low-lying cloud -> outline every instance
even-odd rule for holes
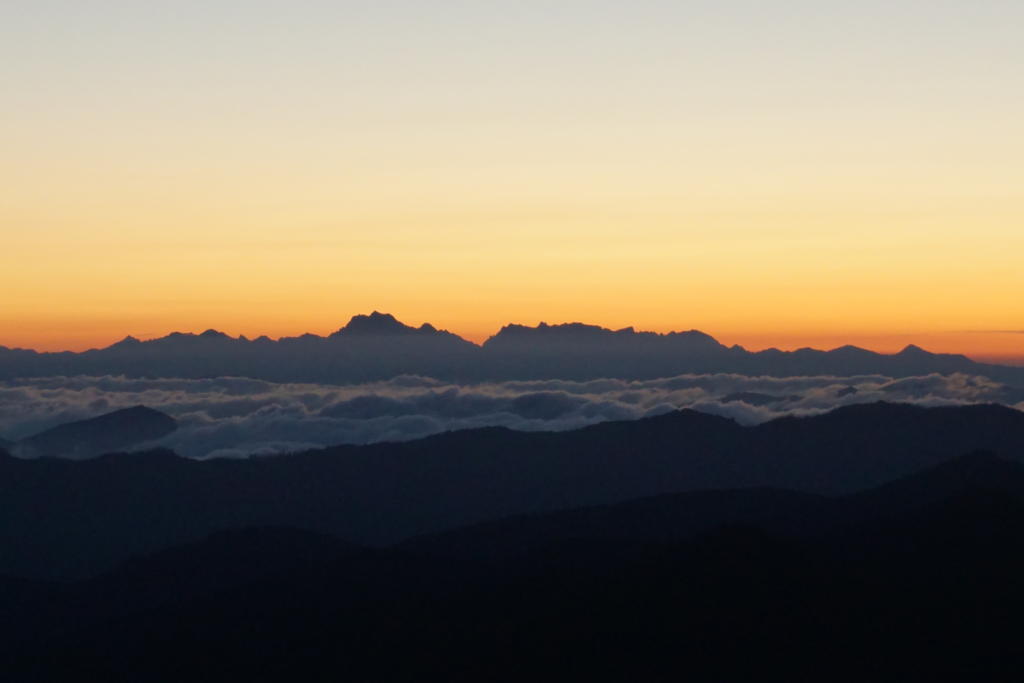
[[[80,377],[19,380],[0,383],[0,437],[15,440],[65,422],[73,421],[140,404],[166,412],[180,421],[179,431],[152,445],[170,448],[187,457],[234,457],[296,451],[330,445],[412,439],[450,430],[487,426],[501,426],[522,430],[565,430],[609,420],[635,419],[686,407],[732,418],[743,424],[753,424],[784,415],[812,415],[845,405],[883,400],[930,405],[947,405],[995,402],[1024,408],[1024,394],[986,378],[962,374],[925,376],[897,379],[876,375],[841,377],[822,376],[778,378],[709,373],[641,381],[606,379],[581,382],[556,380],[451,385],[425,377],[403,376],[384,382],[356,385],[279,384],[242,378],[188,379],[132,379],[121,377]]]

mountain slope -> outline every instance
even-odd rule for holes
[[[986,451],[976,451],[862,492],[839,497],[830,497],[784,490],[756,488],[668,494],[608,505],[510,517],[410,539],[399,546],[411,552],[493,564],[496,568],[506,567],[517,558],[555,553],[564,546],[604,547],[611,556],[641,545],[676,543],[733,527],[757,528],[787,538],[814,538],[851,534],[851,529],[870,529],[880,534],[932,515],[946,505],[974,505],[981,498],[997,504],[1004,499],[1024,501],[1024,462],[1005,459]]]
[[[867,680],[1000,680],[1024,664],[1018,635],[1024,626],[1024,555],[1018,541],[1024,529],[1024,466],[983,455],[961,458],[874,490],[837,499],[795,496],[816,525],[810,532],[772,530],[772,518],[737,520],[735,502],[745,495],[782,502],[785,492],[729,491],[710,493],[695,509],[691,494],[530,518],[547,542],[519,551],[524,561],[479,562],[493,544],[517,547],[522,539],[504,536],[516,519],[422,539],[398,549],[357,549],[328,536],[287,529],[243,529],[138,559],[96,579],[66,584],[0,580],[0,660],[11,680],[222,680],[241,677],[248,681],[337,680],[340,673],[355,680],[696,680],[862,681]],[[480,542],[453,557],[450,540],[468,535]],[[684,513],[699,510],[713,515],[694,528]],[[582,521],[593,533],[586,540],[566,530]],[[644,531],[653,509],[660,509],[656,536]],[[931,492],[900,503],[907,491]]]
[[[935,408],[877,404],[839,409],[823,416],[781,419],[748,429],[724,418],[685,410],[639,421],[604,423],[568,433],[531,433],[492,428],[447,433],[412,442],[336,447],[307,453],[240,460],[192,461],[164,452],[105,456],[89,461],[0,459],[1,573],[54,578],[88,575],[112,567],[129,556],[195,540],[215,531],[243,526],[282,526],[321,531],[362,544],[379,544],[507,516],[610,503],[665,493],[750,487],[785,488],[807,493],[841,494],[869,488],[981,448],[1015,459],[1024,458],[1024,413],[998,406]]]
[[[171,417],[161,412],[142,406],[130,407],[88,419],[64,424],[23,439],[13,446],[14,455],[26,458],[49,457],[61,457],[73,459],[85,459],[125,449],[164,437],[177,429],[177,422]]]

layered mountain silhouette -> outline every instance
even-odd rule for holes
[[[896,354],[881,354],[850,346],[827,351],[805,349],[789,352],[772,349],[752,353],[739,346],[727,347],[699,330],[661,334],[624,329],[614,330],[578,323],[530,327],[509,324],[480,346],[427,324],[417,327],[406,326],[387,313],[354,316],[343,328],[325,337],[309,334],[281,339],[232,337],[212,329],[199,334],[176,333],[146,342],[129,337],[107,348],[77,353],[45,353],[0,347],[0,379],[70,375],[123,375],[131,377],[185,377],[238,376],[285,382],[358,382],[387,379],[407,373],[454,381],[617,378],[644,379],[691,373],[732,373],[773,376],[882,374],[891,377],[960,372],[985,376],[1024,388],[1024,368],[977,363],[962,355],[929,353],[913,345]]]
[[[1024,465],[977,452],[855,494],[832,497],[759,489],[680,494],[508,519],[414,539],[396,547],[367,549],[326,534],[279,527],[251,527],[225,531],[133,559],[95,578],[67,583],[0,578],[0,658],[11,680],[336,680],[339,675],[357,680],[699,680],[998,680],[1024,662],[1019,646],[1023,609]]]
[[[60,425],[6,446],[0,445],[16,456],[25,458],[58,457],[73,459],[86,459],[131,448],[141,444],[163,438],[177,429],[177,423],[172,417],[142,405],[110,412],[93,418]]]
[[[382,544],[507,516],[613,503],[661,494],[714,489],[770,488],[815,494],[845,494],[872,487],[981,448],[1024,461],[1024,412],[996,405],[930,408],[901,404],[876,403],[845,407],[817,417],[784,418],[747,428],[725,418],[684,410],[636,421],[603,423],[571,432],[517,432],[498,427],[452,432],[409,442],[335,447],[304,453],[237,460],[190,461],[167,451],[104,456],[86,461],[0,457],[0,494],[5,522],[0,527],[0,574],[45,578],[73,578],[106,570],[131,556],[199,539],[218,530],[247,526],[283,526],[327,533],[361,544]],[[40,514],[40,501],[46,501],[46,514]]]
[[[655,543],[673,543],[711,533],[723,527],[753,527],[786,537],[819,537],[856,526],[909,524],[943,505],[980,495],[998,501],[1003,497],[1024,498],[1024,461],[1013,461],[999,457],[989,451],[976,451],[871,489],[838,497],[772,488],[725,489],[669,494],[609,505],[510,517],[411,539],[400,545],[404,550],[504,565],[519,557],[552,550],[566,543],[611,545],[617,548]]]

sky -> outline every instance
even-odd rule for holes
[[[890,352],[908,343],[990,359],[1024,358],[1024,134],[1023,4],[1015,1],[663,1],[373,2],[188,0],[152,2],[33,0],[0,6],[0,292],[0,344],[52,350],[104,346],[130,333],[142,338],[212,328],[249,336],[331,332],[354,314],[383,309],[414,325],[427,321],[480,342],[504,324],[576,321],[660,331],[697,328],[748,348],[859,345]]]

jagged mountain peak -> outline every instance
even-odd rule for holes
[[[121,340],[113,344],[107,348],[114,349],[125,349],[139,346],[144,342],[131,335],[127,335]]]
[[[347,324],[331,335],[333,337],[349,335],[383,335],[406,334],[415,332],[416,328],[406,325],[395,318],[392,314],[375,311],[368,315],[364,314],[354,315]]]
[[[555,340],[576,341],[625,340],[638,338],[647,339],[662,339],[676,342],[681,341],[723,348],[714,337],[698,330],[675,331],[662,334],[644,331],[638,331],[632,326],[614,330],[597,325],[578,322],[572,322],[552,324],[543,321],[534,326],[512,323],[504,326],[487,342],[521,341],[541,341],[549,339]]]
[[[850,344],[846,344],[835,348],[829,352],[833,354],[853,356],[876,355],[875,352]]]
[[[210,328],[198,334],[190,332],[173,331],[165,336],[143,341],[132,336],[128,336],[105,350],[123,350],[134,347],[153,345],[164,346],[175,346],[183,344],[193,344],[199,342],[222,341],[236,341],[233,337],[216,329]]]
[[[613,331],[597,325],[587,324],[580,322],[573,322],[550,324],[545,321],[541,321],[536,326],[532,326],[515,323],[510,323],[503,326],[495,336],[524,334],[531,335],[563,333],[588,333],[607,334]]]
[[[231,337],[225,333],[212,328],[206,330],[199,335],[198,336],[205,339],[231,339]]]
[[[389,313],[384,313],[376,310],[369,314],[359,314],[352,317],[347,324],[329,336],[330,339],[384,336],[389,337],[415,335],[421,337],[443,337],[456,340],[461,340],[461,338],[445,330],[439,329],[430,323],[426,322],[417,327],[405,324]]]
[[[903,356],[929,356],[933,354],[914,344],[908,344],[896,355]]]
[[[959,372],[986,376],[1015,388],[1024,387],[1024,368],[976,363],[961,355],[931,353],[912,344],[898,353],[880,353],[848,345],[826,351],[806,347],[795,351],[772,349],[751,352],[738,345],[724,346],[711,335],[696,329],[662,333],[627,327],[612,329],[582,322],[522,324],[507,324],[480,346],[428,323],[407,325],[391,314],[377,310],[355,316],[329,337],[311,334],[273,339],[263,336],[252,339],[231,336],[212,328],[203,332],[174,332],[161,338],[141,340],[131,336],[104,349],[58,353],[0,349],[0,378],[61,376],[71,374],[184,377],[243,376],[276,381],[343,381],[385,379],[404,374],[463,380],[514,379],[592,379],[608,377],[639,379],[703,373],[732,373],[784,377],[806,375],[849,376],[871,374],[900,377]]]

